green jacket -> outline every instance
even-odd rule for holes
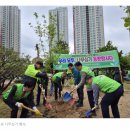
[[[25,75],[33,78],[37,79],[36,75],[39,71],[40,72],[42,71],[40,70],[35,69],[35,65],[33,64],[31,65],[29,65],[25,72]]]
[[[57,77],[59,78],[63,78],[62,77],[63,72],[61,72],[54,74],[54,76],[52,78],[53,82],[55,82]]]
[[[22,97],[23,92],[24,84],[16,84],[15,87],[16,85],[17,89],[13,98],[14,98],[14,100],[18,101],[19,100],[23,98],[29,97],[28,96],[31,92],[32,91],[25,92],[27,93],[23,96]],[[7,99],[13,87],[11,87],[11,88],[2,94],[3,99]]]
[[[100,75],[100,76],[93,77],[92,85],[93,84],[94,84],[98,86],[100,90],[101,91],[105,93],[111,93],[117,90],[121,85],[121,84],[114,80],[104,75]]]

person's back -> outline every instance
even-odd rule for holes
[[[104,75],[99,75],[101,76],[97,76],[93,78],[93,82],[92,83],[97,85],[100,89],[101,91],[105,93],[109,93],[113,92],[121,86],[121,84],[114,80]]]
[[[53,82],[57,81],[56,80],[56,78],[60,78],[61,79],[63,72],[59,72],[55,74],[54,74],[52,78]]]
[[[34,64],[32,64],[28,66],[23,77],[22,82],[23,83],[28,82],[26,81],[30,81],[33,87],[35,87],[37,80],[36,74],[39,72],[42,72],[38,69],[36,69]]]

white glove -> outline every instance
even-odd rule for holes
[[[22,108],[23,104],[23,103],[18,102],[17,101],[15,105],[20,108]]]
[[[77,88],[75,89],[78,89],[78,85],[74,86]]]
[[[34,105],[33,110],[37,110],[37,107],[35,106]]]
[[[36,115],[41,115],[40,111],[37,109],[38,108],[34,106],[33,109],[34,110]]]

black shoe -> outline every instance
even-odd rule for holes
[[[80,101],[81,100],[77,100],[76,103],[78,104]]]
[[[76,107],[83,107],[83,104],[81,103],[77,103]]]

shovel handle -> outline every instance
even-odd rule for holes
[[[96,109],[96,107],[94,107],[90,110],[92,111]]]
[[[35,113],[36,112],[32,109],[24,105],[22,105],[22,107],[30,111]],[[40,113],[40,117],[41,116],[44,114]]]
[[[30,111],[35,113],[36,112],[32,109],[24,105],[22,105],[22,107]]]
[[[77,88],[74,88],[70,93],[70,94],[74,92]]]

